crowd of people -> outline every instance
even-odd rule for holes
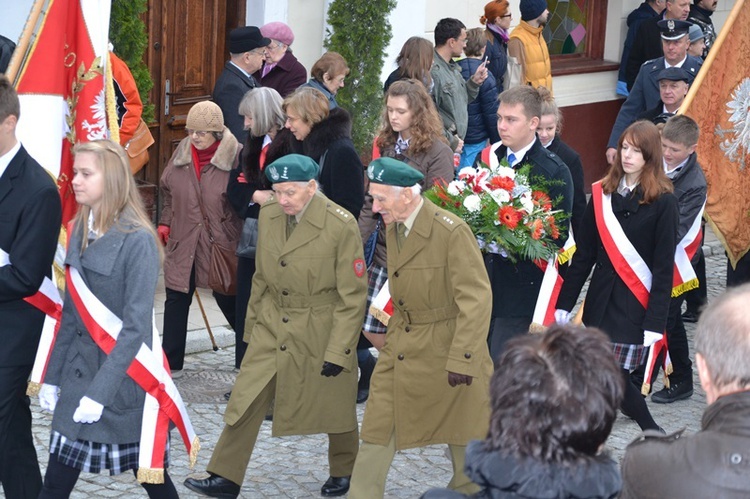
[[[397,450],[446,443],[454,472],[446,488],[425,491],[424,498],[493,497],[683,497],[720,490],[723,498],[750,494],[750,482],[744,468],[747,456],[750,326],[743,308],[750,295],[750,285],[737,287],[707,306],[702,221],[708,187],[696,154],[699,125],[678,112],[715,38],[711,0],[648,0],[630,15],[617,91],[627,96],[614,124],[606,153],[608,174],[586,189],[580,155],[562,140],[563,115],[553,96],[550,56],[542,32],[549,13],[546,0],[520,0],[520,22],[512,32],[509,1],[491,0],[478,18],[484,28],[467,29],[459,19],[444,18],[435,25],[434,42],[417,36],[407,39],[385,84],[381,119],[367,167],[351,140],[355,118],[335,100],[350,70],[339,53],[326,52],[308,72],[293,54],[294,32],[283,22],[237,28],[228,35],[230,58],[216,83],[212,100],[194,104],[186,117],[186,133],[165,168],[160,183],[163,208],[155,229],[144,212],[124,149],[110,139],[76,145],[73,190],[80,209],[69,231],[66,258],[67,283],[58,333],[51,345],[39,397],[41,408],[53,413],[49,463],[42,481],[31,436],[31,413],[25,391],[47,312],[35,297],[50,273],[60,227],[60,200],[53,182],[14,137],[21,106],[9,81],[0,78],[0,301],[8,342],[0,372],[0,478],[7,497],[69,497],[81,472],[133,472],[150,497],[178,497],[169,473],[170,441],[143,439],[145,429],[170,425],[149,409],[156,392],[133,368],[138,358],[172,402],[184,366],[188,311],[197,287],[209,289],[236,337],[234,366],[239,370],[224,416],[224,427],[207,466],[208,478],[186,478],[185,487],[211,497],[238,497],[264,419],[271,419],[273,436],[327,433],[329,478],[320,487],[321,496],[384,497],[389,468]],[[433,186],[453,181],[461,167],[522,168],[546,182],[552,209],[566,214],[557,245],[576,244],[572,260],[559,268],[564,283],[551,304],[555,321],[544,334],[528,335],[546,271],[537,261],[510,258],[503,248],[481,250],[468,224],[422,195]],[[650,400],[666,404],[691,397],[695,388],[685,323],[697,321],[695,362],[709,405],[696,436],[667,435],[645,402],[662,364],[669,381]],[[646,435],[629,446],[621,468],[602,450],[619,411],[634,420]],[[154,293],[161,266],[166,288],[161,346],[153,319]],[[571,324],[574,309],[593,269],[581,314],[586,327]],[[392,309],[386,318],[373,304],[386,292]],[[355,404],[367,401],[360,431]]]

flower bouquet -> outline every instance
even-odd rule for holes
[[[458,173],[458,179],[447,184],[438,183],[424,193],[426,197],[439,206],[455,214],[467,223],[476,237],[482,252],[497,253],[515,262],[519,260],[547,260],[558,252],[559,246],[554,242],[560,238],[559,224],[568,216],[560,210],[553,210],[553,201],[548,194],[549,186],[553,181],[530,176],[531,165],[526,164],[517,170],[510,168],[505,159],[495,170],[491,169],[483,163],[478,167],[464,167]]]

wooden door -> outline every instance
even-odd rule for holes
[[[177,145],[185,136],[185,123],[189,109],[197,102],[210,99],[214,85],[228,57],[226,45],[226,34],[234,27],[244,25],[245,8],[243,0],[149,0],[149,8],[146,14],[146,22],[149,33],[149,45],[145,56],[154,84],[149,98],[155,106],[155,122],[151,128],[156,141],[150,152],[150,161],[143,175],[143,180],[158,185],[161,175]]]

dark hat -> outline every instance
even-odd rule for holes
[[[424,179],[424,175],[404,162],[388,157],[381,157],[371,162],[368,167],[367,174],[370,182],[387,185],[402,187],[409,187],[413,186]]]
[[[521,19],[524,21],[528,21],[536,19],[548,8],[546,0],[521,0],[520,5]]]
[[[313,179],[317,179],[319,171],[319,164],[309,157],[298,154],[290,154],[282,157],[273,162],[265,168],[266,177],[273,183],[294,182],[306,182]]]
[[[229,52],[232,54],[239,54],[247,52],[257,48],[268,46],[271,42],[270,39],[263,37],[258,27],[252,26],[246,26],[244,27],[236,28],[229,33]]]
[[[689,39],[691,44],[701,39],[705,39],[705,34],[698,24],[691,24],[689,31]]]
[[[671,19],[658,21],[657,23],[663,40],[677,40],[688,34],[691,23],[686,21]]]
[[[665,80],[674,81],[683,81],[689,84],[692,79],[690,75],[683,69],[679,67],[670,67],[660,71],[657,76],[657,81]]]

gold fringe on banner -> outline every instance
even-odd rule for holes
[[[688,291],[699,288],[699,282],[697,278],[694,278],[681,284],[677,286],[673,287],[671,294],[672,298],[677,297]]]
[[[105,85],[105,93],[106,113],[108,122],[108,126],[111,140],[119,144],[119,125],[116,107],[116,99],[114,89],[114,83],[112,71],[111,57],[108,51],[106,62]]]

